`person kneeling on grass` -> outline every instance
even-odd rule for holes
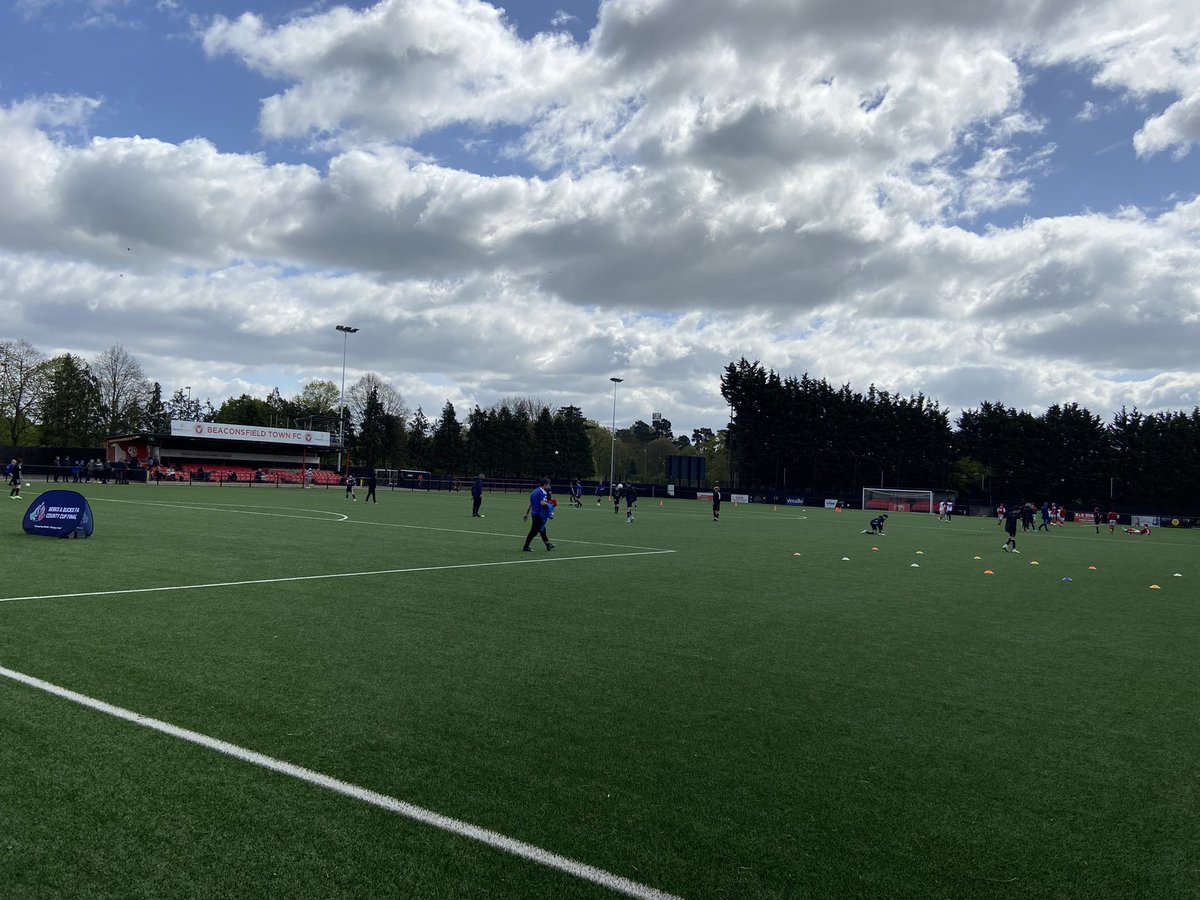
[[[861,534],[882,535],[885,533],[884,528],[884,521],[888,518],[887,514],[883,514],[869,521],[870,526],[869,530],[864,530]]]

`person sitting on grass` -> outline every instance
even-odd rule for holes
[[[882,535],[885,533],[884,528],[884,523],[888,516],[887,514],[883,514],[870,520],[869,525],[869,530],[864,530],[861,534],[878,535]]]

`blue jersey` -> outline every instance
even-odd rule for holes
[[[549,509],[542,503],[548,502],[549,496],[548,492],[540,486],[530,494],[530,514],[537,516],[548,516]]]

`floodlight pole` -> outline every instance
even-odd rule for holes
[[[359,328],[346,325],[336,325],[335,329],[343,334],[343,359],[341,389],[339,403],[339,448],[337,456],[337,470],[341,472],[342,454],[345,445],[344,434],[345,392],[345,378],[348,336],[359,331]]]
[[[617,377],[611,377],[610,380],[613,384],[613,412],[611,436],[610,475],[609,487],[611,492],[614,488],[615,478],[615,431],[616,401],[617,385],[625,380]]]

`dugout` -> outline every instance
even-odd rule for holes
[[[297,478],[305,468],[321,469],[323,456],[339,449],[328,432],[283,427],[172,420],[170,434],[141,433],[108,438],[105,443],[105,460],[115,468],[123,468],[139,481],[162,476],[163,470],[175,472],[173,480],[252,480],[257,472]]]

